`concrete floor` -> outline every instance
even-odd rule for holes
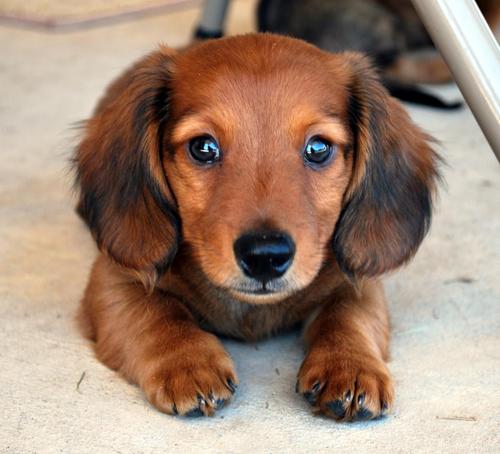
[[[410,108],[414,119],[440,140],[448,166],[443,169],[446,179],[431,232],[413,263],[385,279],[394,325],[391,368],[397,385],[397,402],[393,416],[372,423],[340,424],[311,415],[307,404],[294,393],[295,376],[303,355],[299,337],[294,334],[253,345],[226,342],[237,365],[241,385],[233,402],[212,419],[185,419],[168,417],[149,407],[138,390],[93,359],[92,351],[75,329],[73,319],[95,251],[89,235],[74,213],[68,171],[68,158],[76,136],[72,123],[87,117],[106,84],[135,58],[152,49],[160,40],[174,46],[187,42],[197,11],[191,10],[108,27],[68,34],[49,34],[0,27],[0,284],[0,451],[9,453],[40,452],[96,453],[129,452],[371,452],[500,452],[500,168],[468,109],[445,113],[424,108]],[[230,18],[231,33],[252,30],[249,16],[253,1],[237,1]],[[453,86],[443,94],[457,95]]]

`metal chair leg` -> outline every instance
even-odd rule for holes
[[[457,84],[498,160],[500,161],[500,50],[498,44],[476,4],[473,0],[412,0],[417,11],[437,47],[450,68]]]
[[[229,1],[230,0],[205,0],[204,3],[201,18],[198,26],[195,32],[195,38],[200,39],[204,39],[219,38],[223,36],[223,27]]]

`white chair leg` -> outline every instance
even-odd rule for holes
[[[476,4],[473,0],[412,0],[413,4],[437,47],[450,68],[455,80],[498,160],[500,161],[500,50],[497,42]]]

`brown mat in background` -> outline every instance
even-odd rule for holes
[[[117,21],[139,17],[150,14],[170,12],[175,10],[199,5],[201,0],[0,0],[0,22],[32,28],[53,29],[59,31],[83,28],[91,26],[102,25]]]

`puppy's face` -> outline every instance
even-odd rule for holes
[[[317,274],[328,253],[330,242],[342,205],[343,197],[351,176],[352,161],[351,138],[347,120],[345,78],[333,57],[308,46],[297,53],[294,47],[286,47],[275,53],[269,41],[256,53],[240,53],[232,46],[214,42],[187,53],[178,60],[173,76],[172,116],[175,120],[168,141],[169,153],[164,154],[164,168],[178,204],[183,236],[204,272],[214,284],[228,290],[236,297],[254,302],[274,301],[308,285]]]
[[[277,302],[311,283],[322,267],[336,264],[351,277],[377,275],[401,265],[413,255],[428,229],[438,159],[428,143],[429,138],[413,124],[402,107],[386,93],[366,59],[358,54],[329,54],[298,40],[266,34],[241,36],[204,43],[179,54],[163,47],[135,64],[111,85],[86,127],[86,133],[76,152],[77,182],[80,189],[79,212],[87,222],[101,250],[124,267],[133,270],[151,290],[171,264],[181,241],[211,282],[240,299],[256,303]]]

